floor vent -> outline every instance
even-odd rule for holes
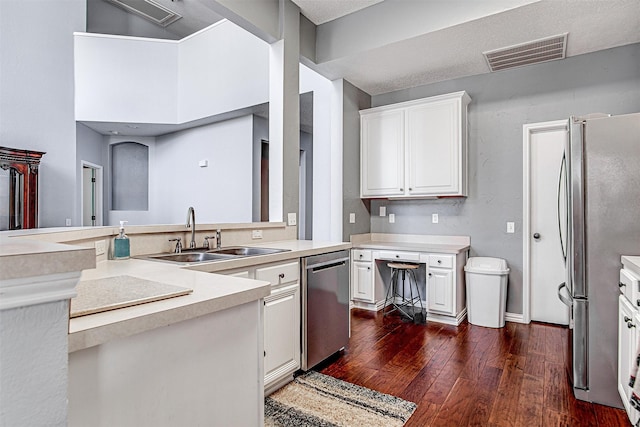
[[[507,47],[485,52],[483,52],[491,71],[496,71],[524,66],[560,59],[564,59],[566,55],[566,43],[568,33],[562,34]]]
[[[151,0],[105,0],[129,12],[133,13],[161,26],[166,27],[180,18],[182,16],[161,5]]]

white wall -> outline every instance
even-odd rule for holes
[[[152,163],[154,167],[151,173],[151,208],[153,223],[179,223],[186,222],[187,208],[192,205],[195,209],[197,223],[235,222],[252,222],[253,117],[249,115],[242,117],[163,136],[157,138]],[[198,161],[208,159],[209,166],[204,168],[198,166]]]
[[[342,124],[341,120],[342,98],[342,86],[337,87],[332,82],[305,66],[300,64],[300,93],[313,91],[313,228],[312,235],[315,240],[329,240],[342,241]]]
[[[178,41],[80,33],[75,35],[75,94],[76,120],[83,121],[127,122],[140,123],[176,123],[178,116],[178,60]]]
[[[223,20],[191,36],[181,40],[179,44],[178,73],[176,77],[178,84],[178,122],[180,123],[268,102],[269,98],[269,55],[268,44],[227,20]]]
[[[80,121],[92,121],[138,123],[182,123],[267,102],[269,98],[269,74],[268,47],[266,43],[228,21],[224,20],[179,41],[81,33],[75,34],[76,119]]]
[[[59,2],[12,0],[1,0],[0,5],[0,144],[4,146],[42,151],[46,152],[41,162],[39,186],[39,224],[44,227],[65,225],[66,217],[78,222],[76,184],[75,130],[73,90],[73,32],[85,30],[86,2],[79,0]]]

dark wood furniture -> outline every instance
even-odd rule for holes
[[[7,230],[36,228],[38,224],[38,171],[41,158],[46,153],[37,151],[4,147],[0,147],[0,169],[8,171],[9,185],[8,193],[5,188],[0,191],[3,195],[8,194],[8,197],[3,197],[2,203],[8,203],[8,225],[3,217],[3,222],[0,226],[0,230]],[[2,211],[7,211],[3,206]]]

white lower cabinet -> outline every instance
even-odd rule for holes
[[[355,299],[371,303],[375,302],[374,298],[373,279],[371,262],[354,262],[352,265],[352,298]]]
[[[266,388],[300,368],[300,290],[299,283],[291,285],[272,290],[271,295],[264,299],[264,354],[265,388]]]
[[[220,273],[234,276],[267,281],[271,283],[271,294],[264,298],[264,312],[263,316],[264,332],[264,386],[266,395],[293,378],[293,373],[300,368],[301,350],[301,338],[299,260],[288,262],[260,265],[246,269],[229,271]]]
[[[445,314],[454,315],[455,311],[453,294],[454,294],[453,270],[440,268],[429,268],[427,283],[427,307],[428,311],[433,311]]]
[[[635,358],[640,336],[639,328],[640,324],[640,317],[629,301],[622,294],[619,298],[618,329],[618,390],[627,413],[632,424],[636,423],[638,419],[638,411],[630,406],[631,389],[629,382],[632,365]],[[636,381],[640,381],[639,377]]]
[[[421,267],[417,274],[419,291],[423,299],[427,313],[427,320],[457,325],[466,317],[466,293],[463,268],[466,262],[468,251],[463,251],[456,254],[444,254],[386,250],[374,250],[364,249],[352,249],[351,278],[351,298],[355,307],[371,310],[380,310],[384,305],[384,300],[389,284],[377,268],[376,260],[382,260],[384,265],[389,261],[406,262],[424,264],[424,274]]]

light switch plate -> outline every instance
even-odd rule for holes
[[[439,215],[437,213],[433,213],[435,214],[432,214],[432,223],[436,224],[437,223],[439,222]]]
[[[106,244],[105,240],[99,240],[94,242],[96,254],[96,256],[103,255],[106,251]]]
[[[252,230],[252,239],[261,239],[263,238],[263,234],[262,230]]]
[[[382,217],[386,216],[386,207],[384,206],[380,206],[379,215],[380,216]]]
[[[349,223],[353,224],[354,222],[355,224],[356,220],[355,213],[350,213],[349,216]]]
[[[513,222],[507,222],[507,226],[506,231],[508,233],[515,233],[515,223]]]
[[[297,225],[296,213],[295,212],[293,213],[288,213],[288,224],[289,226],[293,226]]]
[[[389,215],[389,223],[395,223],[395,214],[391,213]]]

